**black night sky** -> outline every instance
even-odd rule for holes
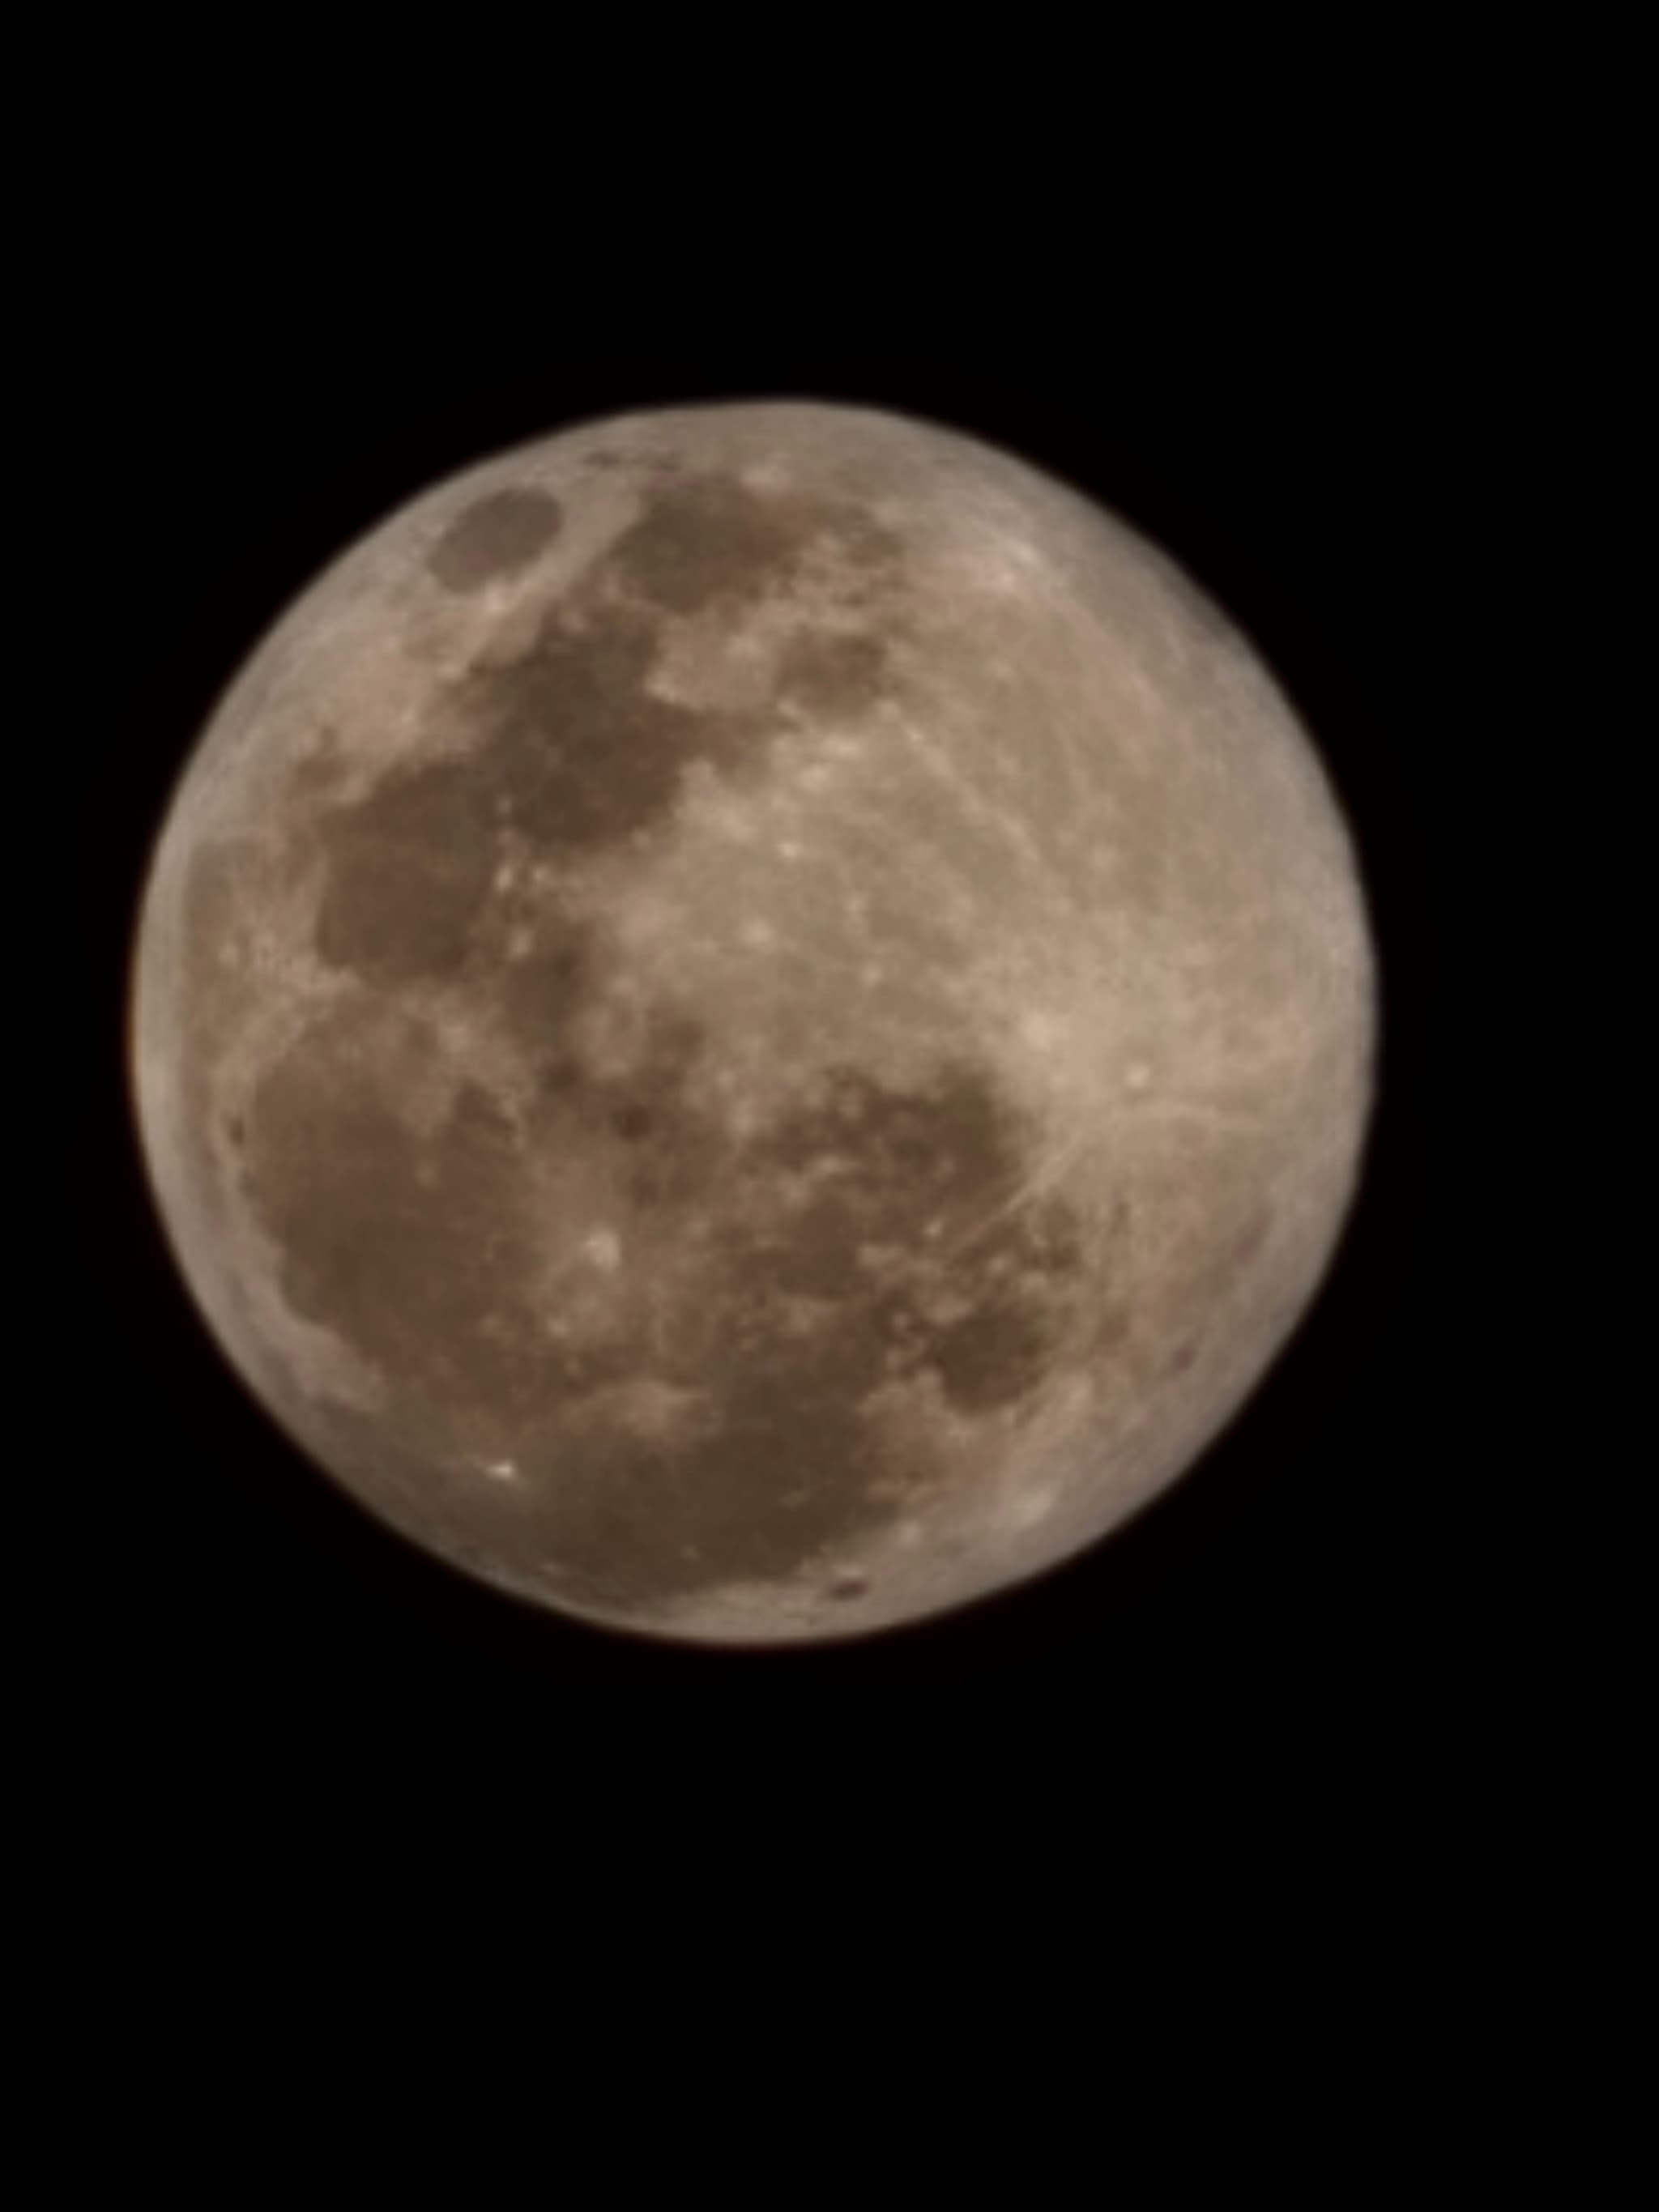
[[[1440,695],[1470,490],[1459,468],[1475,376],[1459,350],[1455,276],[1385,208],[1355,214],[1337,246],[1322,218],[1241,214],[1115,255],[926,221],[826,210],[783,252],[778,208],[703,209],[673,253],[641,254],[617,213],[578,251],[561,232],[495,242],[475,210],[392,215],[365,187],[347,220],[286,185],[226,200],[172,183],[128,200],[111,185],[64,331],[64,386],[101,511],[128,535],[118,577],[76,653],[72,865],[71,1199],[80,1281],[74,1389],[55,1452],[75,1462],[80,1554],[67,1584],[94,1729],[130,1744],[149,1731],[209,1761],[227,1741],[351,1741],[387,1729],[440,1732],[508,1712],[552,1732],[575,1711],[741,1715],[786,1731],[843,1696],[869,1741],[897,1742],[902,1714],[952,1729],[1006,1699],[1030,1715],[1081,1714],[1092,1741],[1130,1724],[1198,1746],[1267,1734],[1310,1763],[1356,1730],[1409,1729],[1432,1707],[1451,1647],[1455,1523],[1468,1443],[1443,1402],[1458,1324],[1432,1261],[1431,1068],[1437,1047],[1437,798],[1449,772]],[[129,933],[148,847],[187,749],[253,641],[323,561],[432,478],[562,422],[636,405],[769,393],[856,400],[929,416],[1000,442],[1101,497],[1175,551],[1248,628],[1320,744],[1358,842],[1382,957],[1382,1089],[1361,1195],[1325,1296],[1258,1395],[1188,1481],[1121,1536],[1042,1582],[934,1624],[833,1648],[768,1656],[672,1650],[543,1619],[464,1582],[369,1523],[287,1445],[221,1360],[172,1267],[143,1182],[125,1088],[122,1018]]]

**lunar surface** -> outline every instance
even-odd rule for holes
[[[1173,562],[1111,516],[1012,455],[913,417],[791,400],[693,406],[594,422],[499,454],[423,492],[347,550],[276,621],[219,705],[173,794],[137,917],[130,1040],[138,1125],[159,1212],[193,1297],[228,1358],[282,1429],[378,1519],[470,1574],[566,1614],[669,1639],[767,1644],[844,1636],[940,1613],[1044,1571],[1115,1528],[1191,1467],[1269,1366],[1318,1289],[1350,1202],[1371,1101],[1374,963],[1352,844],[1314,748],[1249,642]]]

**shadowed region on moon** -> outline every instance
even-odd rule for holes
[[[373,1401],[348,1401],[285,1364],[302,1433],[367,1499],[552,1601],[625,1620],[744,1586],[849,1602],[879,1592],[894,1531],[1004,1464],[1067,1376],[1182,1374],[1201,1363],[1209,1319],[1258,1264],[1276,1219],[1270,1195],[1217,1185],[1212,1221],[1178,1261],[1192,1310],[1160,1345],[1145,1342],[1128,1212],[1049,1170],[1062,1154],[1113,1141],[1101,1074],[1044,1107],[951,994],[963,972],[963,901],[978,899],[976,957],[994,972],[1006,927],[1055,966],[1078,953],[1079,889],[1054,880],[1056,856],[1087,842],[1029,836],[1011,810],[1038,788],[1087,808],[1086,762],[1055,750],[1050,672],[1022,694],[1015,625],[981,647],[961,617],[960,715],[930,720],[914,664],[959,617],[920,579],[918,546],[824,468],[702,466],[690,432],[684,453],[586,455],[612,523],[599,530],[572,472],[452,506],[411,556],[442,641],[366,785],[349,776],[357,692],[322,749],[289,761],[272,817],[197,838],[180,864],[179,1135],[216,1223],[237,1214],[258,1232],[281,1304],[374,1378]],[[888,972],[925,1007],[920,1038],[884,1060],[873,1010],[819,1021],[840,973]],[[271,1043],[240,1057],[252,977],[270,973],[276,931],[305,975]],[[866,784],[820,808],[825,860],[790,877],[765,857],[828,789],[851,742]],[[1166,842],[1182,831],[1157,769],[1109,750],[1115,775]],[[750,812],[744,848],[697,843],[692,785]],[[688,933],[687,967],[651,969],[624,927],[637,902],[650,927]],[[805,1056],[769,1088],[738,1050],[739,989],[754,1034]],[[1106,1066],[1095,1043],[1044,1018],[1062,1068]],[[1127,845],[1111,877],[1120,899],[1163,900]],[[738,945],[773,948],[764,989],[736,965]],[[1051,748],[1036,766],[998,757],[1036,732]]]

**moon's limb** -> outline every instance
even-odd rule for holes
[[[1373,960],[1351,845],[1312,747],[1247,643],[1164,557],[1110,518],[1010,456],[906,417],[791,402],[628,416],[502,454],[416,499],[351,549],[283,615],[221,704],[177,790],[146,887],[135,967],[132,1056],[145,1156],[179,1263],[219,1340],[276,1418],[375,1512],[472,1572],[567,1611],[665,1633],[763,1643],[837,1634],[926,1614],[1032,1574],[1114,1528],[1187,1468],[1267,1368],[1318,1285],[1347,1206],[1370,1100]]]

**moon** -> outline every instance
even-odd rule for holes
[[[277,618],[216,707],[171,796],[137,913],[129,1013],[133,1103],[155,1205],[188,1290],[225,1356],[280,1428],[374,1517],[465,1573],[565,1616],[672,1641],[771,1645],[845,1637],[933,1617],[1041,1574],[1110,1534],[1189,1469],[1270,1367],[1319,1289],[1353,1194],[1373,1094],[1375,960],[1353,845],[1315,746],[1247,638],[1170,558],[1109,513],[1012,453],[913,416],[793,399],[695,404],[592,421],[499,453],[422,491],[346,550]]]

